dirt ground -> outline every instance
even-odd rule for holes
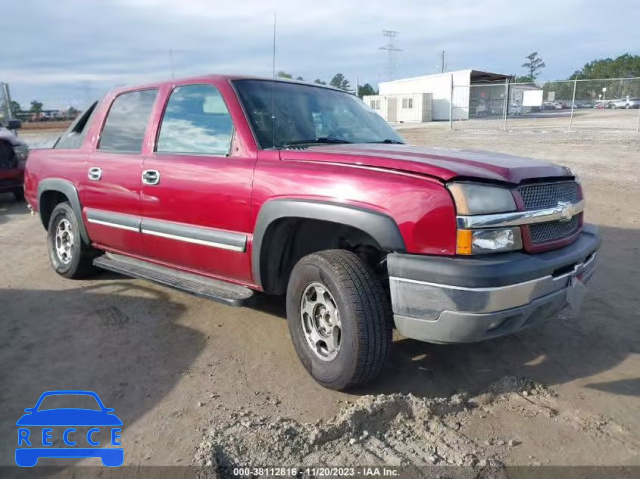
[[[57,276],[50,268],[42,225],[8,195],[0,195],[0,422],[0,465],[12,465],[17,431],[15,424],[25,407],[31,407],[43,391],[54,389],[95,390],[122,420],[126,465],[230,464],[271,459],[270,465],[283,465],[276,461],[343,463],[407,463],[484,465],[496,461],[511,465],[640,465],[640,319],[638,296],[640,289],[640,172],[640,136],[630,132],[503,132],[470,129],[449,131],[435,124],[418,128],[402,127],[401,132],[411,143],[497,151],[541,158],[571,167],[581,176],[587,195],[587,221],[600,225],[604,243],[599,256],[599,267],[578,318],[551,321],[533,330],[477,344],[431,345],[395,336],[390,362],[376,383],[348,394],[325,390],[310,379],[298,361],[288,336],[283,299],[259,296],[251,308],[232,308],[149,283],[108,273],[86,281],[69,281]],[[100,464],[92,458],[80,464]]]

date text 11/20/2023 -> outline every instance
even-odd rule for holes
[[[272,476],[276,477],[297,476],[301,474],[312,477],[397,477],[400,473],[399,468],[383,467],[309,467],[305,468],[287,467],[238,467],[233,469],[233,475],[241,477],[258,476]]]

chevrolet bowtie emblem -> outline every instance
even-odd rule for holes
[[[560,222],[567,222],[571,220],[575,214],[575,210],[574,205],[570,202],[565,202],[561,201],[557,203],[560,210]]]

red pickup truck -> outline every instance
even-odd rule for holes
[[[297,82],[232,76],[206,76],[116,90],[81,115],[51,150],[34,150],[27,163],[25,179],[26,198],[48,232],[49,255],[55,271],[68,278],[81,278],[100,268],[154,281],[234,305],[243,304],[255,291],[286,296],[288,322],[295,350],[314,380],[329,388],[342,389],[374,379],[385,364],[394,326],[405,337],[436,343],[473,342],[521,330],[579,304],[585,286],[593,272],[599,241],[595,228],[583,224],[584,199],[580,184],[569,169],[540,161],[485,152],[409,146],[380,116],[351,94],[335,89]]]

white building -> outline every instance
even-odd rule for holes
[[[389,122],[396,123],[428,122],[432,120],[432,98],[430,93],[410,93],[405,95],[388,95],[364,96],[362,100],[375,110]]]
[[[384,82],[379,83],[379,96],[365,96],[363,100],[390,122],[421,122],[435,120],[449,120],[450,116],[454,120],[467,119],[471,116],[481,116],[484,111],[493,112],[505,102],[506,82],[511,76],[474,70],[462,70]]]

